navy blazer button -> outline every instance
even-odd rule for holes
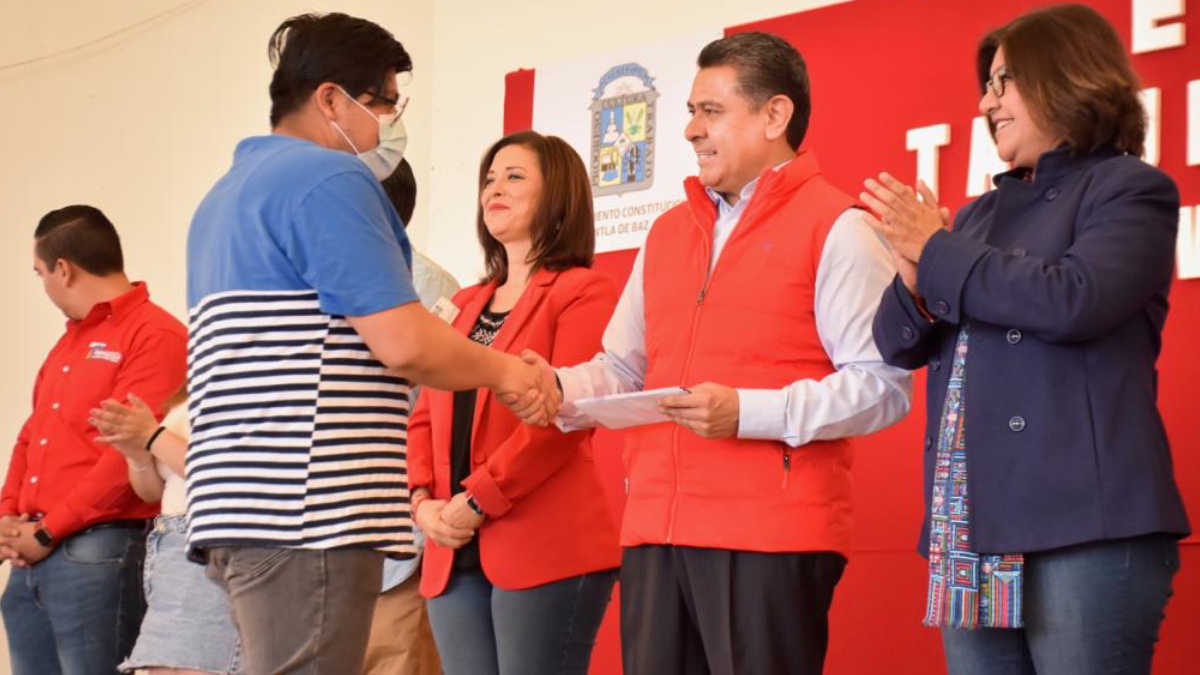
[[[941,364],[940,359],[938,356],[935,355],[930,357],[929,364],[932,370],[939,370]]]
[[[1016,345],[1020,342],[1022,338],[1022,334],[1020,330],[1016,329],[1010,329],[1007,333],[1006,338],[1008,343],[1012,345]]]
[[[926,436],[924,444],[925,450],[928,451],[932,448],[933,441],[932,436]]]
[[[901,329],[901,334],[902,338],[906,341],[910,341],[915,337],[915,333],[913,329],[908,325],[904,325]]]
[[[950,307],[947,302],[943,301],[936,301],[934,308],[936,313],[942,315],[946,315],[950,313]]]
[[[1022,416],[1012,416],[1008,423],[1010,430],[1014,432],[1018,432],[1023,431],[1026,425],[1026,422]]]
[[[1019,257],[1023,257],[1027,255],[1027,251],[1024,247],[1019,247],[1012,251],[1013,255]]]
[[[1051,188],[1045,193],[1045,197],[1047,201],[1052,201],[1056,199],[1059,194],[1059,190],[1055,188]]]

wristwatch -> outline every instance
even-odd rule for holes
[[[33,535],[35,540],[41,545],[48,548],[54,546],[54,540],[49,531],[44,528],[38,528]]]

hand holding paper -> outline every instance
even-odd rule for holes
[[[662,423],[671,421],[658,404],[664,398],[688,394],[686,389],[675,387],[582,399],[575,402],[575,407],[600,425],[609,429],[620,429],[636,426]]]
[[[660,399],[659,404],[664,415],[671,421],[705,438],[731,438],[737,435],[740,411],[739,398],[735,389],[714,383],[703,383],[684,390],[683,394],[670,396]]]

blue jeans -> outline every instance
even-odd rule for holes
[[[1026,556],[1023,629],[941,630],[949,675],[1149,675],[1155,646],[1167,603],[1172,593],[1172,580],[1180,565],[1177,540],[1172,536],[1157,535],[1085,544]]]
[[[112,675],[133,647],[145,609],[141,586],[142,567],[145,553],[144,531],[126,528],[101,528],[87,530],[66,539],[46,558],[29,569],[13,568],[0,604],[8,640],[13,675]]]
[[[454,573],[445,592],[426,604],[445,675],[548,675],[569,674],[586,675],[596,635],[608,604],[616,577],[615,569],[566,579],[519,591],[507,591],[495,587],[478,571]]]

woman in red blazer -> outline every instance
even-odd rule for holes
[[[420,583],[446,675],[586,673],[596,634],[608,603],[620,557],[617,532],[594,465],[590,431],[571,432],[524,425],[486,389],[453,393],[425,389],[408,428],[409,477],[415,521],[428,537]],[[487,274],[482,283],[457,293],[454,327],[478,342],[513,354],[531,349],[557,366],[588,360],[601,349],[601,337],[618,296],[608,277],[589,269],[595,246],[589,179],[580,157],[562,139],[525,132],[503,138],[488,150],[481,164],[477,233],[485,254]]]

